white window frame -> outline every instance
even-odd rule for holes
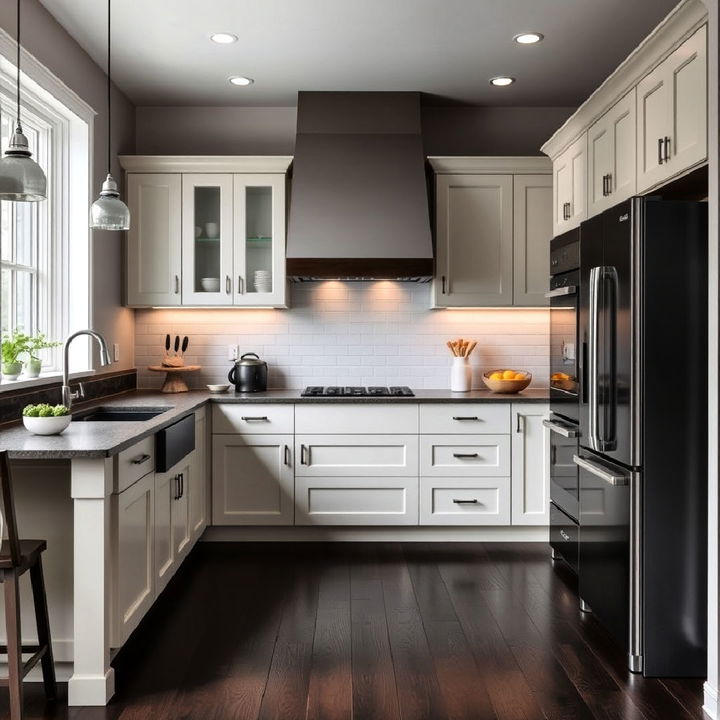
[[[91,191],[94,110],[30,54],[22,49],[21,96],[21,115],[30,124],[38,120],[50,126],[52,154],[40,160],[48,175],[48,188],[52,205],[46,234],[40,233],[37,250],[39,271],[47,273],[44,284],[45,292],[38,290],[38,315],[43,319],[38,329],[54,340],[62,341],[71,331],[92,326],[91,241],[88,219]],[[0,111],[14,113],[15,109],[16,45],[12,37],[0,29]],[[0,391],[54,381],[61,371],[62,358],[59,348],[49,354],[50,360],[39,379],[0,383]],[[91,348],[87,339],[79,338],[71,346],[70,367],[74,374],[92,374]]]

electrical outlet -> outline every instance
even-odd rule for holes
[[[238,359],[239,353],[239,348],[237,344],[228,344],[228,360],[234,361]]]
[[[114,343],[113,346],[113,360],[117,363],[120,359],[120,344],[118,343]]]

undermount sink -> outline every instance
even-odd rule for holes
[[[80,421],[89,422],[93,421],[114,422],[120,422],[147,421],[173,408],[169,406],[161,407],[121,407],[99,406],[73,416],[73,421]]]

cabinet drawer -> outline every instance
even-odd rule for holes
[[[213,406],[213,423],[212,430],[213,434],[231,434],[235,433],[250,434],[290,434],[294,432],[294,409],[292,405],[265,404],[256,404],[219,404]]]
[[[510,478],[468,478],[420,478],[420,525],[510,525]]]
[[[457,403],[455,404],[421,405],[419,412],[420,433],[427,434],[482,434],[486,433],[499,434],[510,433],[510,404],[483,404]]]
[[[114,490],[117,494],[122,492],[142,477],[155,469],[155,436],[150,436],[121,452],[116,457],[115,473],[117,486]]]
[[[295,476],[342,476],[347,477],[386,476],[418,476],[418,437],[414,435],[297,435],[295,439],[296,445]]]
[[[577,574],[579,565],[578,524],[551,502],[550,507],[550,544],[554,551],[560,555]]]
[[[306,434],[332,434],[353,433],[376,434],[416,434],[418,430],[418,404],[392,405],[385,403],[371,406],[347,403],[341,404],[329,404],[307,405],[299,404],[295,406],[296,432]]]
[[[420,437],[420,474],[427,476],[467,477],[490,476],[500,477],[510,475],[510,435],[442,435]]]
[[[418,521],[418,478],[386,477],[358,478],[329,477],[325,478],[308,478],[296,477],[295,485],[296,513],[295,519],[296,525],[415,525]]]

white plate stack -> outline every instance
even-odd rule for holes
[[[261,293],[268,293],[272,291],[272,279],[271,272],[266,270],[258,270],[254,272],[254,287],[256,292]]]

